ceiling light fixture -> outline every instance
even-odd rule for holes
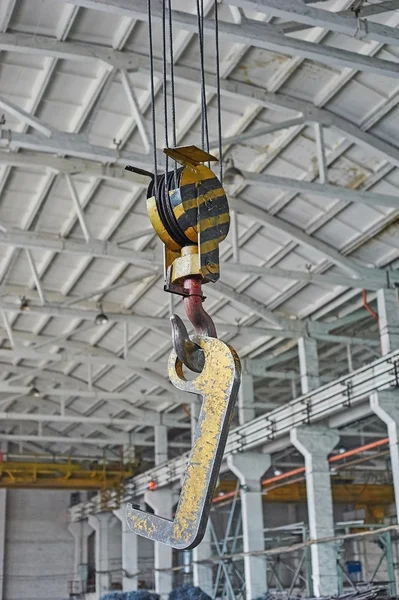
[[[30,307],[29,308],[29,303],[25,296],[21,297],[20,298],[20,310],[23,311],[28,311]]]
[[[274,470],[274,474],[275,476],[279,476],[282,475],[282,471],[280,469],[276,468]]]
[[[30,393],[33,397],[38,398],[41,396],[40,392],[36,386],[33,386],[30,391]]]
[[[95,324],[99,326],[106,325],[109,321],[108,317],[107,316],[104,312],[100,312],[100,313],[96,315],[95,320]]]

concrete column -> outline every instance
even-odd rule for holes
[[[122,584],[124,592],[131,591],[136,591],[138,588],[138,581],[137,576],[133,577],[138,571],[138,537],[135,533],[131,531],[127,524],[126,517],[126,503],[122,503],[120,508],[113,511],[115,516],[121,521],[122,549],[122,565],[123,575]]]
[[[136,455],[135,446],[130,444],[131,445],[128,444],[123,446],[123,463],[126,464],[133,464],[135,460]]]
[[[155,464],[158,465],[168,460],[168,446],[167,431],[167,427],[162,425],[156,425],[155,428]]]
[[[241,379],[241,383],[238,395],[238,408],[239,424],[241,425],[255,418],[255,410],[253,406],[254,402],[254,396],[253,377],[251,374],[243,373]]]
[[[4,587],[5,565],[5,552],[6,530],[6,520],[7,498],[7,489],[1,489],[0,492],[0,579],[0,600],[3,600],[4,594]]]
[[[193,396],[193,401],[190,405],[190,417],[191,425],[192,441],[198,421],[199,416],[201,408],[201,399],[199,396],[195,396],[194,398]]]
[[[212,564],[196,564],[196,561],[200,561],[209,559],[212,557],[211,534],[209,526],[208,525],[202,542],[192,551],[193,559],[193,585],[199,587],[207,594],[211,597],[213,596],[213,571]]]
[[[213,592],[213,586],[212,565],[200,564],[196,564],[196,561],[206,560],[212,556],[211,537],[211,533],[209,527],[207,527],[203,540],[192,552],[193,567],[193,585],[199,587],[212,598]],[[192,440],[194,438],[195,430],[196,428],[201,407],[201,399],[198,395],[196,401],[190,404]]]
[[[247,452],[242,454],[230,455],[227,459],[229,468],[239,479],[241,486],[241,501],[243,536],[243,552],[264,551],[264,533],[263,510],[260,478],[269,467],[271,463],[270,456],[256,452]],[[252,600],[263,595],[267,589],[267,565],[265,556],[249,556],[244,557],[244,565],[246,588],[246,600]]]
[[[109,537],[109,532],[112,519],[114,519],[113,513],[109,512],[109,513],[104,512],[88,516],[88,524],[95,530],[95,558],[96,580],[96,596],[99,598],[105,593],[110,590],[110,569],[109,550],[110,544]]]
[[[298,348],[300,372],[302,394],[306,394],[320,386],[319,367],[317,348],[317,344],[316,340],[307,337],[303,337],[298,340]]]
[[[68,525],[68,529],[74,539],[74,573],[76,580],[82,581],[83,591],[86,591],[88,558],[88,538],[92,531],[92,529],[89,525],[88,520],[84,520],[77,522],[73,522]]]
[[[305,458],[306,479],[308,514],[310,535],[311,539],[320,539],[334,536],[334,530],[333,507],[328,456],[339,441],[340,437],[336,431],[321,427],[302,427],[291,430],[291,442]],[[312,574],[314,593],[316,597],[325,596],[335,596],[338,592],[338,580],[335,547],[333,543],[311,545]]]
[[[163,571],[163,569],[171,569],[173,565],[173,552],[172,548],[161,543],[154,543],[154,550],[155,584],[155,590],[162,598],[166,600],[172,588],[173,580],[173,575],[171,571]],[[144,500],[154,511],[158,515],[168,519],[172,519],[173,514],[174,496],[173,491],[166,489],[145,492]]]
[[[370,399],[370,404],[373,412],[386,424],[388,433],[390,450],[391,466],[394,488],[396,511],[396,519],[399,523],[399,448],[398,444],[399,440],[399,390],[394,389],[390,390],[382,390],[373,394]]]
[[[379,323],[379,327],[381,343],[381,352],[383,356],[399,348],[399,312],[398,291],[395,289],[382,289],[377,291],[377,300]]]

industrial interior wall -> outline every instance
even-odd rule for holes
[[[4,580],[3,598],[9,600],[62,600],[68,598],[67,581],[73,579],[74,549],[73,539],[67,528],[67,511],[70,501],[70,492],[62,491],[32,490],[7,490]]]

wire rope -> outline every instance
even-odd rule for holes
[[[177,147],[176,120],[176,111],[175,90],[174,67],[174,56],[173,33],[173,27],[172,4],[171,0],[168,0],[169,26],[169,44],[170,66],[170,79],[171,101],[172,132],[172,141],[173,147]],[[177,188],[177,168],[176,161],[174,161],[174,187]]]
[[[223,158],[222,135],[222,120],[221,99],[220,76],[220,59],[219,36],[219,23],[218,4],[218,0],[214,0],[214,8],[215,30],[215,45],[216,71],[217,93],[217,98],[218,140],[219,162],[219,176],[221,184],[223,185]]]
[[[151,4],[151,0],[147,0],[148,18],[148,30],[149,48],[150,70],[150,87],[151,101],[152,123],[153,151],[154,178],[155,190],[157,187],[158,170],[157,157],[157,150],[156,119],[155,95],[154,74],[154,66],[153,43],[152,17]]]
[[[165,147],[169,149],[168,120],[168,108],[167,85],[167,61],[166,38],[166,1],[164,0],[162,4],[162,66],[163,74],[162,72],[163,80],[163,103],[164,125],[164,139]],[[164,185],[165,201],[168,202],[169,198],[169,194],[168,185]],[[168,172],[168,157],[166,154],[165,163],[165,181],[167,180]]]
[[[196,0],[197,8],[198,38],[199,43],[200,65],[201,96],[201,141],[202,149],[209,151],[209,142],[208,123],[207,114],[206,91],[205,75],[204,56],[204,30],[203,26],[204,8],[203,0]]]

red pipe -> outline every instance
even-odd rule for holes
[[[363,306],[366,310],[377,322],[379,321],[379,317],[378,315],[367,302],[367,292],[364,288],[362,291],[362,298]]]
[[[387,445],[389,442],[389,438],[383,438],[383,439],[363,445],[340,454],[331,456],[328,460],[330,463],[334,463],[346,458],[365,452],[372,449]],[[261,481],[261,485],[264,487],[271,484],[300,474],[305,473],[305,467],[300,467],[273,477]],[[236,491],[227,493],[222,496],[213,499],[213,503],[217,503],[236,496]]]
[[[262,486],[263,485],[268,485],[285,479],[289,477],[304,473],[305,472],[305,468],[304,467],[300,467],[292,470],[288,472],[280,474],[281,475],[274,476],[265,480],[261,481]]]
[[[357,454],[376,448],[387,445],[389,442],[389,438],[384,438],[374,442],[372,442],[351,450],[349,450],[341,454],[335,455],[329,458],[329,462],[336,462],[344,458],[350,457]]]

